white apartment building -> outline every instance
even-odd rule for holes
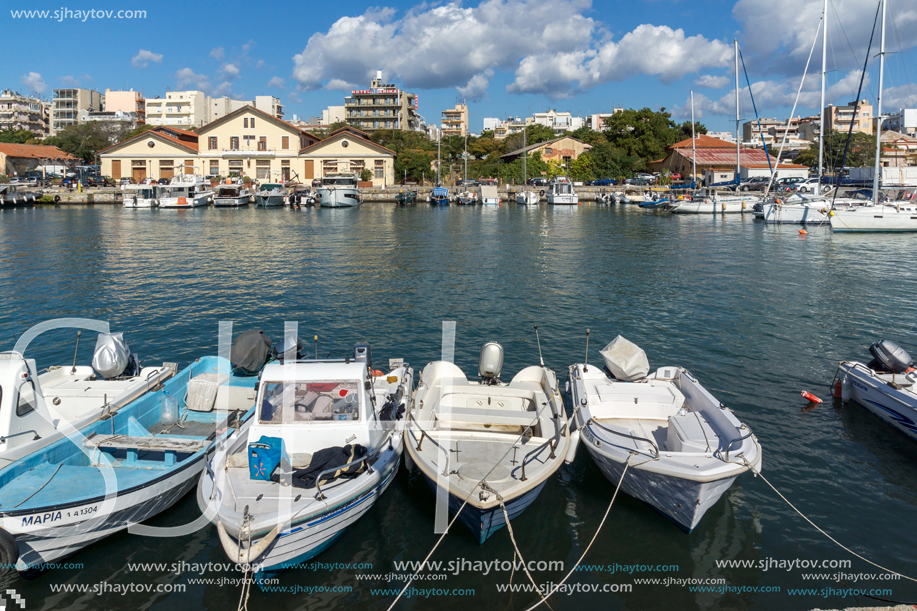
[[[335,123],[340,123],[345,122],[346,118],[345,112],[345,108],[342,104],[341,106],[330,106],[322,111],[321,121],[321,125],[325,126],[329,126]]]
[[[559,112],[552,110],[541,113],[535,113],[533,117],[533,122],[551,128],[558,134],[562,134],[568,131],[573,131],[583,126],[583,121],[582,117],[573,117],[570,112]]]
[[[911,136],[917,136],[917,109],[900,109],[898,113],[894,114],[883,120],[882,126],[883,132],[887,130],[899,132]]]
[[[143,98],[142,93],[131,90],[127,91],[113,91],[107,88],[102,98],[102,110],[109,112],[113,112],[120,111],[128,113],[134,113],[137,125],[141,125],[145,123],[145,101]]]
[[[152,99],[146,99],[145,104],[146,124],[161,126],[174,126],[186,129],[201,126],[209,122],[209,98],[203,91],[171,91],[166,93],[165,98],[157,96]]]
[[[0,92],[0,129],[21,130],[28,130],[42,137],[46,137],[49,132],[50,106],[39,99],[21,95],[17,92],[8,89]]]
[[[50,135],[54,136],[67,127],[77,125],[79,110],[91,110],[96,111],[102,109],[102,94],[97,91],[77,88],[53,89],[50,131]]]

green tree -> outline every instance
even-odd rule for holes
[[[422,179],[430,180],[435,175],[432,168],[432,163],[435,159],[435,154],[428,151],[422,151],[412,150],[400,153],[396,158],[394,164],[394,169],[396,180],[399,181],[403,179],[406,172],[408,181],[420,183]]]
[[[508,153],[523,148],[523,141],[527,146],[556,139],[558,137],[553,129],[539,124],[531,124],[526,126],[524,140],[522,133],[514,134],[506,138],[504,142],[504,151]]]
[[[635,171],[646,169],[648,162],[664,158],[667,147],[691,136],[691,122],[685,122],[677,126],[665,108],[655,111],[648,108],[638,110],[630,109],[614,114],[606,119],[604,135],[608,143],[618,150],[616,154],[618,160],[623,163],[621,170],[624,174],[631,174]],[[701,124],[695,124],[695,133],[704,134],[708,130]]]
[[[54,145],[62,150],[82,159],[89,164],[95,163],[97,152],[118,141],[123,132],[117,133],[108,126],[100,122],[86,122],[70,126],[61,131],[57,136],[45,139],[44,144]]]
[[[25,144],[36,139],[39,136],[28,130],[22,130],[4,129],[0,131],[0,143],[6,143]]]
[[[373,171],[367,168],[363,168],[361,171],[360,178],[361,181],[365,182],[373,180]]]
[[[830,130],[825,134],[824,155],[824,164],[826,171],[839,170],[843,162],[846,167],[869,167],[874,166],[875,159],[876,137],[870,134],[855,132],[850,136],[850,144],[848,149],[846,162],[844,162],[844,151],[847,144],[848,133]],[[809,148],[799,153],[793,162],[811,167],[818,167],[819,142],[813,142]]]
[[[145,125],[140,125],[133,129],[127,132],[122,136],[120,137],[119,142],[127,140],[141,134],[151,130],[155,128],[156,126],[148,124],[143,124]]]

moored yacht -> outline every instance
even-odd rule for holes
[[[255,194],[255,205],[262,208],[273,207],[283,207],[287,200],[289,194],[289,190],[283,183],[264,183],[259,186],[259,190]]]
[[[226,183],[218,185],[215,190],[213,201],[215,207],[236,207],[248,205],[250,202],[252,193],[249,187],[244,184],[240,181],[227,180]]]
[[[213,195],[211,184],[198,174],[180,174],[173,177],[168,185],[157,187],[160,208],[191,208],[209,205],[212,201]]]
[[[549,186],[546,196],[547,203],[558,205],[574,205],[578,204],[578,197],[573,188],[573,184],[567,176],[555,176]]]
[[[316,189],[315,196],[316,202],[322,207],[336,208],[341,207],[354,207],[359,205],[362,201],[358,186],[358,179],[356,175],[344,173],[333,173],[322,177],[322,185]]]
[[[157,185],[147,184],[141,184],[137,185],[131,184],[121,186],[123,197],[123,207],[128,208],[154,208],[159,206],[159,201],[157,195]]]

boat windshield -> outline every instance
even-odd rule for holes
[[[265,183],[260,186],[260,190],[263,191],[270,191],[276,189],[280,189],[282,185],[275,183]]]
[[[355,381],[331,381],[329,382],[267,382],[264,386],[264,393],[259,415],[259,421],[264,424],[277,424],[312,421],[316,422],[353,421],[360,419],[359,404],[359,383]]]
[[[322,186],[356,186],[356,181],[352,178],[325,178],[322,182]]]

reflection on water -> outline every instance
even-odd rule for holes
[[[801,509],[845,544],[907,574],[917,573],[910,542],[899,527],[917,519],[916,445],[855,404],[835,408],[830,402],[804,413],[801,389],[826,397],[838,360],[866,357],[868,344],[885,336],[917,352],[917,307],[912,236],[835,236],[824,227],[801,238],[795,228],[767,227],[748,216],[715,217],[648,214],[634,207],[561,206],[467,208],[365,204],[357,209],[200,209],[179,211],[72,208],[0,211],[0,326],[6,350],[32,324],[57,316],[106,318],[146,363],[189,360],[216,351],[218,321],[234,320],[236,331],[261,327],[277,341],[287,320],[297,320],[303,340],[319,335],[320,355],[366,338],[380,361],[401,356],[417,368],[440,357],[441,320],[457,321],[455,363],[473,373],[481,343],[492,339],[504,344],[507,375],[538,361],[533,326],[539,326],[545,361],[565,381],[567,365],[583,360],[586,327],[591,329],[591,360],[618,333],[643,346],[652,366],[683,365],[753,428],[765,448],[764,474]],[[635,585],[631,593],[557,596],[553,609],[580,609],[584,603],[616,609],[805,608],[847,605],[841,599],[791,600],[785,588],[814,586],[796,572],[716,567],[722,559],[841,559],[843,553],[801,521],[761,480],[745,474],[688,536],[632,497],[619,496],[585,564],[679,565],[675,574],[578,572],[572,583],[619,584],[646,577],[725,578],[729,586],[781,586],[784,594],[697,594],[683,587]],[[239,587],[188,584],[195,575],[127,574],[124,562],[225,562],[212,527],[188,537],[160,541],[119,534],[74,556],[83,571],[59,571],[28,582],[9,576],[3,584],[48,607],[133,609],[148,606],[226,609],[238,604]],[[251,609],[385,609],[392,597],[370,595],[369,588],[397,587],[401,582],[357,580],[357,573],[392,574],[395,560],[421,560],[435,542],[433,496],[420,476],[402,471],[376,506],[317,561],[373,564],[370,570],[290,571],[280,576],[281,585],[346,585],[352,592],[294,594],[252,592]],[[527,560],[561,560],[572,566],[598,527],[614,489],[583,452],[548,484],[535,505],[514,522],[517,540]],[[464,571],[445,582],[423,581],[414,586],[475,588],[471,603],[523,609],[537,600],[533,593],[499,594],[493,584],[510,582],[510,574]],[[189,585],[185,594],[87,596],[51,594],[49,583],[158,581]],[[464,529],[455,529],[437,551],[436,560],[512,560],[514,550],[505,532],[478,547]],[[36,340],[31,350],[40,368],[72,360],[75,332],[56,331]],[[404,600],[404,608],[466,609],[467,596]],[[162,525],[188,522],[198,510],[191,496],[153,522]],[[88,363],[95,338],[82,338],[78,359]],[[894,599],[913,600],[917,592],[894,584]],[[563,573],[535,572],[537,581],[558,583]],[[218,572],[204,577],[238,577],[238,573]],[[873,572],[857,561],[852,572]],[[513,584],[528,580],[516,571]]]

